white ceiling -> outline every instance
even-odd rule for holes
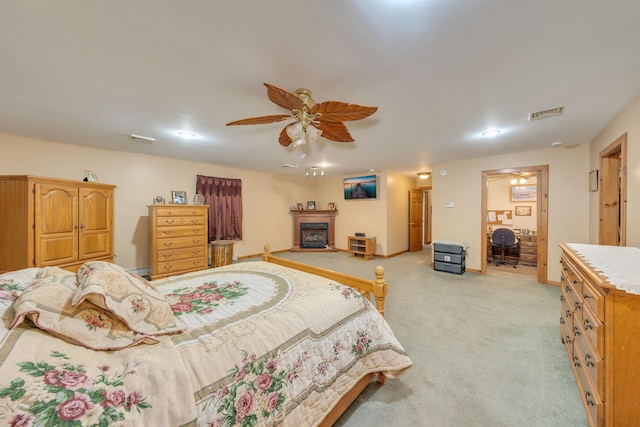
[[[342,1],[336,0],[98,1],[52,1],[0,0],[0,132],[52,140],[292,175],[303,175],[301,170],[277,168],[284,163],[302,168],[328,162],[327,175],[341,175],[390,169],[413,176],[436,162],[545,148],[557,140],[567,146],[590,142],[640,91],[640,0],[384,0]],[[267,99],[263,81],[291,91],[303,87],[311,89],[316,102],[335,100],[380,108],[368,119],[346,123],[356,143],[336,143],[323,140],[297,149],[280,147],[277,140],[283,124],[226,127],[225,123],[242,118],[287,113]],[[564,116],[529,123],[528,113],[566,105]],[[152,145],[129,141],[130,133],[156,138]],[[501,128],[504,133],[491,139],[479,137],[486,128]],[[187,142],[176,135],[177,130],[192,130],[198,138]]]

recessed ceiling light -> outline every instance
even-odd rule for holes
[[[186,131],[179,131],[178,134],[181,137],[187,139],[191,139],[196,137],[196,135],[194,133]]]
[[[481,133],[482,136],[487,137],[492,137],[497,135],[501,133],[501,130],[497,129],[489,129],[491,130],[487,130]]]

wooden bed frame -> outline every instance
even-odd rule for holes
[[[384,278],[384,268],[380,266],[375,267],[375,280],[369,280],[354,276],[278,257],[271,254],[269,245],[265,245],[262,257],[263,261],[280,265],[324,277],[341,283],[347,285],[356,289],[371,299],[371,293],[375,297],[377,311],[384,317],[385,309],[385,300],[387,293],[387,283]],[[381,372],[367,374],[358,381],[353,388],[340,399],[333,409],[318,426],[327,427],[332,426],[367,386],[375,375],[379,384],[384,385],[385,381],[385,376]]]

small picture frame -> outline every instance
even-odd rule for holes
[[[172,203],[175,204],[186,204],[187,198],[187,196],[186,191],[172,191],[171,193],[172,199]]]
[[[297,210],[301,210],[300,211],[304,210],[303,204],[301,203],[297,203]]]
[[[596,169],[589,172],[589,191],[592,192],[596,192],[598,191],[599,183],[599,173],[597,169]]]
[[[316,208],[316,206],[315,201],[307,201],[307,210],[315,210]]]
[[[526,205],[528,206],[515,206],[515,216],[531,216],[532,214],[532,206]]]
[[[155,196],[153,200],[153,204],[165,204],[165,198],[163,196],[157,195],[159,196]]]
[[[335,202],[329,202],[328,205],[327,209],[330,210],[335,210],[336,208],[336,206]]]
[[[85,180],[89,182],[98,182],[98,180],[96,174],[92,171],[85,170]]]

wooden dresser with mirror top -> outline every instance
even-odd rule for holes
[[[626,426],[639,425],[640,419],[640,273],[640,248],[589,245],[561,244],[561,282],[560,325],[561,339],[568,353],[588,419],[591,426]],[[621,286],[627,287],[630,291],[621,290]]]

